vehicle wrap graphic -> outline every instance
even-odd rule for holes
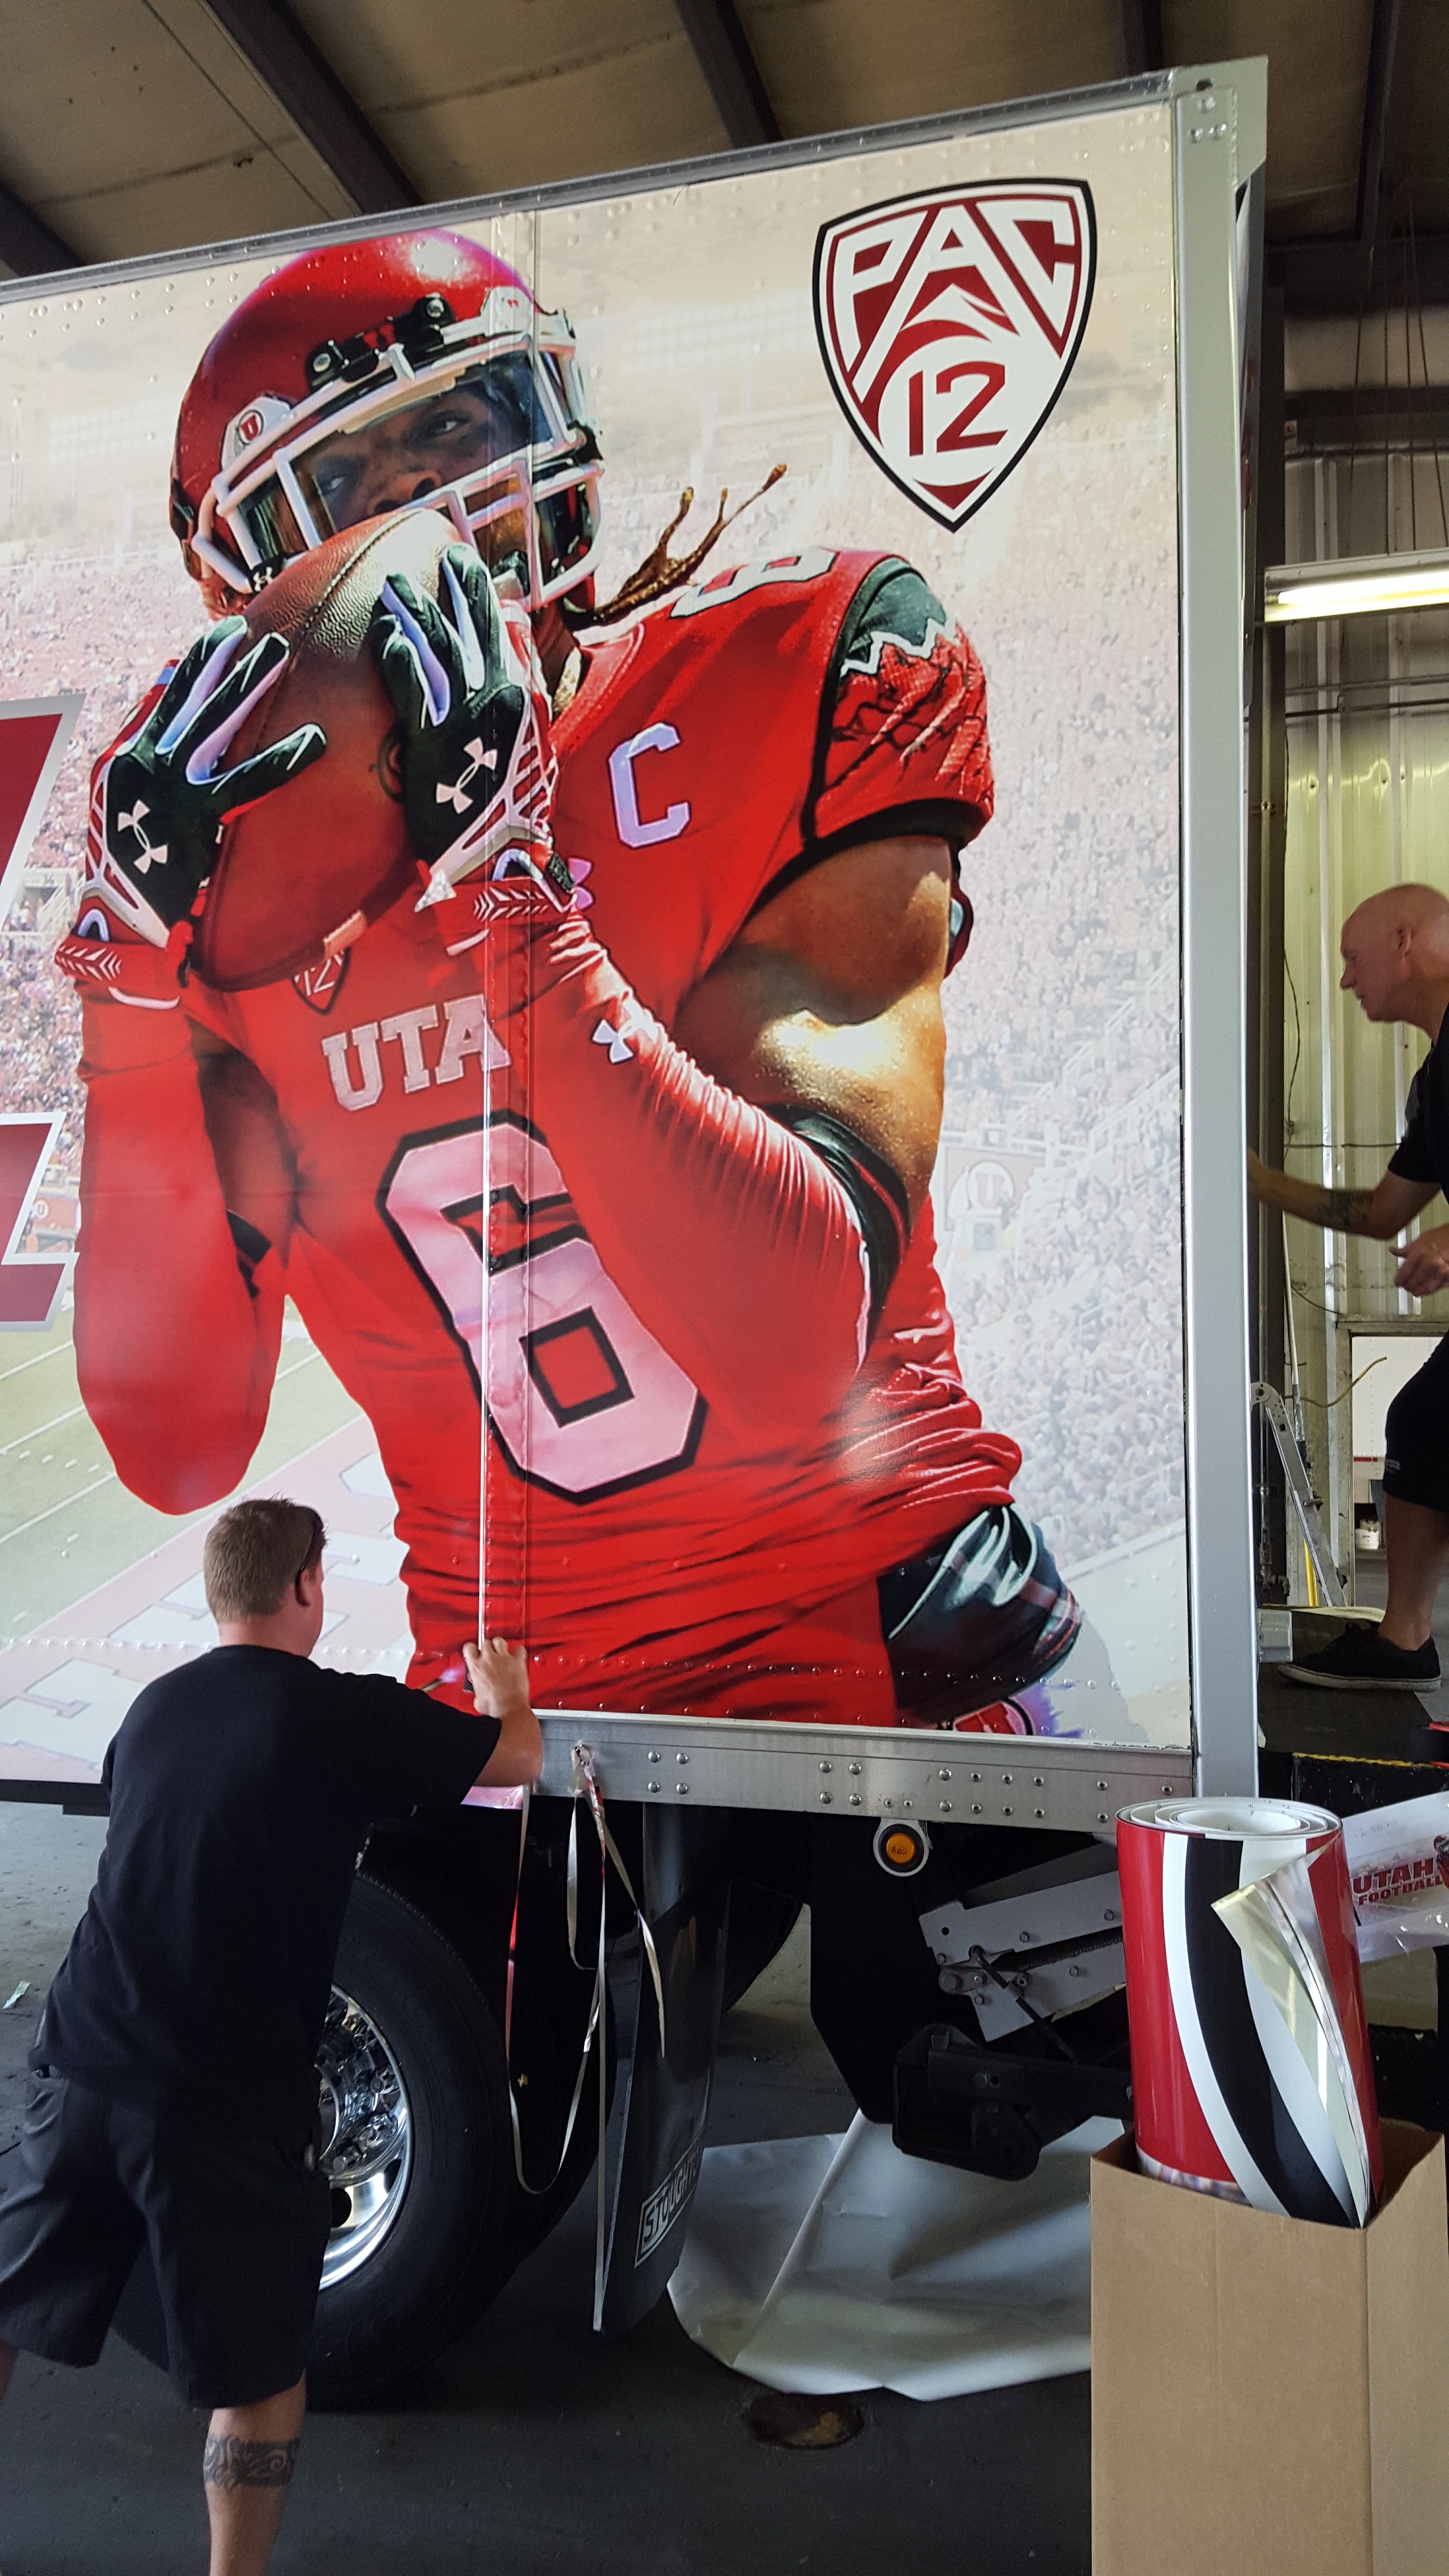
[[[120,306],[82,277],[62,307],[0,292],[0,367],[15,405],[16,470],[0,499],[0,760],[44,709],[65,709],[17,811],[0,946],[6,1337],[0,1348],[0,1771],[85,1780],[139,1683],[211,1641],[198,1570],[206,1521],[237,1492],[295,1492],[329,1520],[327,1659],[450,1688],[480,1617],[524,1643],[541,1706],[877,1725],[932,1723],[1180,1747],[1190,1738],[1183,1505],[1176,439],[1169,120],[1152,105],[1051,126],[1023,158],[1022,135],[924,141],[877,153],[621,196],[613,213],[483,214],[135,278]],[[528,834],[458,836],[515,771]],[[158,468],[183,418],[171,518]],[[361,332],[352,376],[316,369]]]

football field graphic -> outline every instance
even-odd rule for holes
[[[0,1456],[6,1464],[6,1509],[0,1528],[0,1633],[7,1639],[0,1703],[0,1766],[8,1776],[91,1780],[133,1694],[148,1678],[216,1642],[201,1586],[201,1551],[211,1508],[178,1523],[148,1509],[119,1485],[80,1403],[65,1315],[39,1349],[24,1348],[30,1336],[8,1336],[0,1348]],[[268,1428],[245,1493],[305,1494],[327,1521],[327,1620],[317,1660],[351,1670],[403,1673],[410,1649],[392,1502],[370,1429],[300,1331],[285,1346]],[[22,1519],[9,1508],[22,1492],[40,1507]],[[318,1426],[334,1412],[344,1417],[318,1437]],[[116,1568],[72,1591],[77,1578]],[[53,1483],[64,1488],[52,1501],[41,1501]]]
[[[982,1417],[961,1524],[1007,1491],[1073,1589],[1087,1626],[1030,1720],[1041,1732],[1177,1747],[1190,1741],[1182,1368],[1177,513],[1171,154],[1159,118],[1132,110],[1052,127],[1036,170],[1017,133],[985,133],[613,199],[456,224],[460,260],[486,276],[494,404],[535,400],[529,579],[560,596],[567,527],[598,617],[546,703],[529,701],[527,621],[505,597],[498,651],[520,754],[466,717],[470,611],[441,540],[474,523],[465,476],[450,518],[376,491],[361,522],[326,516],[363,449],[320,433],[354,382],[384,431],[457,323],[398,293],[371,338],[316,321],[306,399],[217,400],[219,472],[199,514],[181,475],[170,504],[206,602],[166,525],[166,455],[202,348],[286,272],[256,257],[95,290],[95,335],[57,305],[0,304],[0,364],[14,383],[18,471],[0,542],[0,1491],[0,1774],[87,1780],[140,1684],[212,1642],[199,1566],[220,1483],[312,1503],[329,1525],[327,1662],[404,1674],[472,1622],[478,1547],[528,1636],[542,1703],[665,1709],[674,1636],[683,1708],[730,1711],[703,1670],[797,1617],[779,1713],[840,1712],[859,1640],[833,1615],[954,1525],[924,1522],[942,1418]],[[568,1129],[581,1089],[614,1111],[725,959],[739,965],[759,911],[874,839],[947,838],[968,808],[953,891],[938,1114],[914,1196],[848,1133],[810,1132],[790,1170],[844,1172],[863,1233],[844,1290],[899,1336],[899,1452],[851,1406],[727,1447],[782,1348],[818,1357],[783,1293],[743,1291],[758,1350],[720,1399],[704,1315],[736,1244],[681,1187],[678,1224],[636,1214],[630,1156]],[[234,539],[257,555],[247,634],[185,680],[242,759],[306,724],[305,690],[276,691],[273,729],[225,690],[312,581],[319,629],[332,572],[376,548],[389,583],[394,727],[374,670],[345,830],[329,835],[325,755],[238,815],[194,922],[189,1043],[216,1074],[196,1138],[247,1185],[225,1202],[246,1297],[289,1298],[255,1454],[176,1476],[208,1386],[238,1383],[236,1278],[215,1327],[183,1288],[196,1237],[161,1223],[107,1270],[94,1083],[88,1178],[81,1031],[121,1024],[136,1063],[176,1002],[162,962],[183,844],[167,843],[141,707],[229,596],[217,571]],[[550,795],[563,901],[607,958],[572,1076],[542,1113],[548,1059],[485,960],[505,939],[509,854],[544,878]],[[414,683],[445,760],[405,806],[399,744]],[[100,831],[127,946],[83,933]],[[90,1243],[88,1397],[77,1380],[74,1259],[83,1223]],[[879,1632],[860,1646],[861,1712],[878,1723],[891,1678]],[[114,1398],[133,1341],[147,1395],[117,1436]],[[127,1168],[150,1188],[166,1142],[158,1110]],[[286,796],[313,864],[272,864]],[[566,1687],[574,1597],[586,1689]],[[116,745],[114,812],[90,777]],[[174,1315],[174,1392],[158,1365]],[[125,971],[139,1010],[106,998]]]

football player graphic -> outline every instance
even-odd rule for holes
[[[982,671],[970,645],[905,562],[823,546],[715,571],[660,547],[614,602],[595,599],[600,451],[571,332],[497,256],[433,230],[312,250],[277,270],[223,324],[183,401],[172,522],[216,623],[154,690],[95,773],[86,894],[61,960],[83,994],[87,1107],[75,1329],[83,1395],[125,1483],[162,1510],[193,1510],[236,1486],[264,1427],[287,1296],[374,1429],[397,1506],[418,1684],[448,1687],[478,1616],[481,1548],[490,1629],[524,1639],[540,1703],[813,1720],[1052,1728],[1053,1673],[1074,1646],[1080,1617],[1041,1537],[1011,1502],[1020,1453],[966,1393],[935,1263],[928,1189],[942,1115],[942,979],[963,955],[972,921],[959,861],[993,808]],[[412,844],[404,885],[349,885],[349,833],[299,838],[304,799],[327,784],[325,727],[305,721],[258,750],[257,713],[288,667],[288,642],[239,616],[289,566],[403,515],[433,541],[431,580],[393,573],[376,598],[364,666],[391,722],[376,767]]]

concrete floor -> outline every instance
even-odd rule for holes
[[[403,2401],[369,2414],[312,2419],[274,2566],[278,2575],[455,2576],[492,2565],[518,2576],[787,2576],[866,2576],[907,2562],[916,2576],[1089,2576],[1089,2380],[1083,2375],[968,2399],[922,2404],[881,2392],[864,2399],[865,2429],[857,2441],[828,2452],[784,2452],[754,2442],[741,2418],[753,2388],[690,2345],[666,2302],[618,2344],[591,2334],[592,2222],[589,2194],[477,2325]],[[112,2338],[94,2373],[73,2373],[23,2358],[0,2422],[0,2571],[11,2576],[186,2576],[205,2567],[205,2516],[198,2474],[203,2421],[176,2404],[164,2379]],[[44,1992],[88,1893],[102,1826],[47,1809],[0,1807],[0,2007],[22,1979],[30,1988],[0,2019],[0,2161],[16,2130],[24,2053]],[[842,2128],[852,2109],[805,2010],[805,1947],[799,1935],[727,2022],[709,2134],[718,2143]]]

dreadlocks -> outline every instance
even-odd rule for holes
[[[689,580],[727,527],[781,479],[788,468],[783,462],[773,467],[760,487],[733,511],[727,511],[728,490],[722,490],[715,518],[701,540],[680,558],[672,558],[668,543],[687,518],[695,499],[693,487],[684,488],[678,509],[645,559],[625,581],[611,601],[585,610],[576,609],[566,600],[560,603],[569,626],[584,630],[617,623],[654,603]]]

